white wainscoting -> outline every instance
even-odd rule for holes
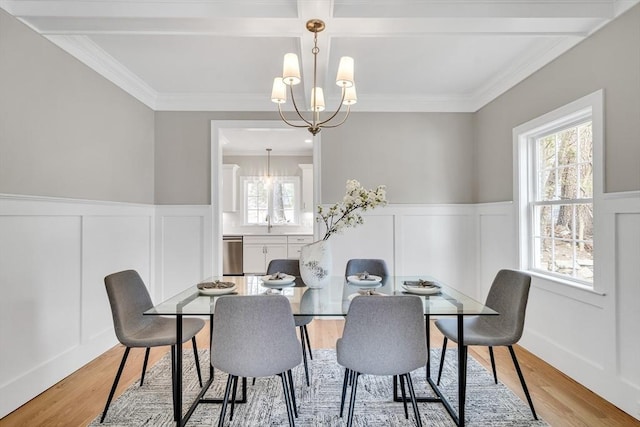
[[[524,335],[520,344],[558,369],[640,420],[640,366],[637,362],[640,351],[638,328],[640,324],[640,192],[605,195],[600,212],[604,217],[597,244],[599,257],[596,266],[596,279],[601,281],[605,289],[605,296],[535,277],[530,294]],[[517,268],[517,240],[514,220],[515,212],[511,203],[477,204],[478,226],[478,280],[485,294],[498,268]]]
[[[148,285],[152,280],[154,206],[35,197],[0,195],[0,282],[2,293],[0,300],[0,417],[5,415],[101,354],[116,343],[110,312],[103,279],[107,274],[126,269],[136,269]]]
[[[158,246],[156,261],[156,278],[153,295],[156,301],[162,301],[174,295],[212,275],[212,271],[214,263],[212,249],[212,215],[210,206],[195,205],[157,205],[156,210],[156,241]]]
[[[103,280],[106,273],[134,267],[149,285],[154,301],[161,301],[213,273],[214,239],[211,206],[151,206],[0,195],[0,280],[3,292],[0,310],[0,417],[11,411],[115,344]],[[597,265],[598,277],[609,283],[604,296],[535,278],[530,296],[523,346],[635,417],[639,417],[640,374],[637,356],[640,352],[637,330],[640,318],[640,193],[605,196],[603,209],[602,258]],[[349,258],[381,258],[386,260],[393,275],[408,275],[428,273],[483,301],[497,269],[518,267],[514,208],[511,202],[470,205],[390,205],[366,213],[364,225],[331,237],[334,273],[341,274]]]

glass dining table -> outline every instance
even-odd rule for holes
[[[210,366],[209,378],[185,414],[182,413],[182,322],[184,316],[205,316],[209,318],[211,329],[215,314],[215,303],[218,298],[231,297],[238,295],[284,295],[290,302],[294,316],[339,317],[347,315],[350,303],[355,296],[366,295],[397,295],[412,294],[417,295],[422,299],[425,317],[427,347],[430,351],[430,325],[431,316],[456,316],[458,323],[458,336],[460,342],[464,342],[463,316],[472,316],[499,315],[496,311],[440,281],[427,275],[421,276],[388,276],[380,282],[371,282],[361,281],[357,284],[351,283],[343,276],[331,277],[325,287],[317,289],[308,288],[299,276],[293,283],[284,285],[264,283],[260,276],[225,276],[207,278],[203,282],[225,281],[236,284],[228,293],[217,295],[207,295],[200,291],[195,283],[189,288],[146,311],[145,315],[175,316],[176,320],[177,349],[175,360],[174,393],[174,418],[178,426],[185,425],[198,404],[220,402],[220,399],[204,399],[204,395],[213,381],[213,367]],[[465,425],[466,353],[458,350],[458,413],[450,404],[431,377],[430,357],[425,362],[427,380],[436,396],[418,398],[422,401],[441,402],[457,426]],[[419,286],[406,286],[424,283],[420,281],[434,282],[440,288],[432,291],[421,290]],[[238,403],[246,402],[246,378],[242,384],[242,396]],[[399,400],[397,389],[397,381],[394,381],[394,399]]]

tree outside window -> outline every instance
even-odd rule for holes
[[[535,168],[536,179],[533,199],[530,204],[532,224],[532,242],[533,268],[571,277],[578,280],[593,283],[593,153],[592,124],[590,120],[559,129],[555,129],[550,133],[532,138],[536,155]]]

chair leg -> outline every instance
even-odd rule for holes
[[[406,396],[404,375],[400,375],[399,377],[401,390],[402,397],[405,415],[405,418],[408,419],[408,409]],[[395,377],[394,380],[395,382]]]
[[[293,427],[295,424],[292,407],[288,384],[288,380],[286,378],[287,374],[284,372],[278,375],[282,378],[281,379],[283,388],[283,393],[290,427]]]
[[[440,382],[444,363],[446,351],[448,340],[448,339],[445,335],[443,342],[441,353],[440,364],[438,372],[437,385],[440,385]]]
[[[511,344],[508,348],[510,352],[512,359],[518,375],[524,392],[532,413],[535,420],[538,420],[538,418],[534,408],[532,400],[530,395],[523,375],[521,370],[514,350]]]
[[[407,383],[408,383],[409,393],[411,398],[413,410],[414,410],[414,415],[416,419],[416,423],[418,427],[422,427],[422,422],[420,417],[419,410],[417,405],[417,401],[410,373],[406,373],[408,374],[405,374]]]
[[[295,418],[298,418],[297,408],[297,404],[295,394],[292,372],[293,371],[289,370],[287,372],[289,386],[293,409]]]
[[[142,371],[140,382],[140,387],[143,385],[146,369],[148,361],[149,353],[150,353],[150,349],[151,348],[147,347],[145,353],[145,354]]]
[[[489,351],[490,357],[494,379],[495,384],[499,383],[498,382],[497,377],[496,366],[494,356],[493,347],[491,346],[488,347]]]
[[[193,349],[196,368],[200,387],[202,388],[203,387],[202,378],[199,360],[198,351],[196,343],[196,338],[194,337],[196,336],[192,337],[192,345]]]
[[[348,414],[348,418],[347,427],[351,427],[353,422],[354,411],[356,394],[357,390],[357,384],[360,373],[354,371],[353,376],[351,394],[349,409]]]
[[[303,361],[307,386],[311,385],[310,384],[310,381],[308,367],[307,354],[303,331],[301,326],[301,341],[303,357]]]
[[[309,354],[311,360],[313,360],[313,357],[310,342],[307,326],[308,325],[304,325],[302,326],[304,333],[304,335],[306,339],[306,343]]]
[[[103,423],[104,420],[116,389],[124,367],[129,353],[131,348],[127,346],[124,353],[119,367],[111,389],[102,415],[99,423]]]
[[[218,427],[222,427],[224,423],[224,420],[226,413],[227,406],[232,385],[234,376],[230,375],[228,377],[224,395],[223,400],[222,406],[219,417]]]
[[[342,392],[341,398],[340,411],[339,415],[342,419],[346,394],[347,386],[349,382],[350,372],[350,370],[345,368],[345,369]]]
[[[234,375],[234,378],[232,386],[231,407],[230,412],[230,421],[232,421],[235,407],[235,405],[237,390],[238,377]]]

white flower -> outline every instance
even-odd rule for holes
[[[327,240],[331,235],[341,231],[342,229],[353,227],[364,223],[364,219],[357,210],[366,211],[374,208],[378,206],[383,206],[387,204],[386,195],[386,187],[383,185],[378,186],[375,190],[365,190],[357,180],[347,180],[346,185],[346,193],[343,199],[342,203],[337,203],[332,206],[326,211],[320,206],[318,206],[318,216],[317,221],[322,220],[327,228],[323,240]]]

